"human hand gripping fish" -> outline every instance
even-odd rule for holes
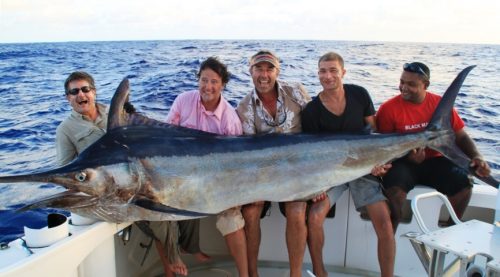
[[[425,147],[420,147],[418,148],[413,149],[408,153],[407,158],[408,160],[414,162],[412,163],[418,164],[422,163],[425,159]]]
[[[372,168],[371,173],[373,175],[379,177],[383,177],[388,171],[392,166],[392,164],[388,163],[387,164],[381,165],[377,165]],[[327,196],[326,192],[321,192],[313,197],[311,200],[311,201],[315,203],[318,202],[325,200],[327,197]]]
[[[482,156],[478,155],[471,159],[470,167],[474,169],[476,174],[482,177],[485,177],[490,176],[491,172],[491,170],[487,162],[484,160]]]
[[[371,174],[377,177],[383,177],[388,171],[392,166],[392,164],[390,163],[389,163],[382,165],[378,165],[374,166],[372,170],[371,169]]]

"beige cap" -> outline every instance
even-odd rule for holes
[[[250,60],[250,67],[251,67],[261,62],[267,62],[271,64],[275,67],[279,69],[280,67],[279,59],[273,53],[269,51],[260,51],[260,52],[253,56]]]

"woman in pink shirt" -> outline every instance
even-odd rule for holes
[[[230,75],[226,66],[213,56],[202,62],[198,74],[198,90],[188,91],[177,96],[167,117],[167,123],[222,135],[242,135],[241,123],[237,114],[232,106],[222,97],[222,92],[229,79]],[[248,276],[248,266],[246,252],[246,239],[244,229],[244,220],[239,206],[220,213],[217,217],[216,226],[224,237],[230,253],[234,259],[240,276]],[[203,254],[199,247],[199,219],[184,221],[179,221],[180,241],[181,247],[188,244],[190,249],[182,249],[189,253]],[[182,269],[178,274],[188,274],[184,264]]]

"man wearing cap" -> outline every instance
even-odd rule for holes
[[[416,184],[420,184],[432,187],[447,196],[457,216],[462,217],[470,199],[472,186],[471,179],[466,171],[455,165],[449,160],[436,151],[429,149],[420,148],[413,150],[404,157],[394,161],[391,170],[383,177],[383,182],[391,207],[394,232],[401,219],[402,207],[408,193]],[[390,99],[381,105],[376,116],[378,131],[382,133],[407,133],[421,131],[427,126],[439,102],[441,97],[426,90],[430,83],[430,70],[426,65],[420,62],[404,63],[399,85],[400,94]],[[451,124],[456,136],[456,144],[472,161],[470,166],[476,168],[476,173],[480,176],[489,176],[490,168],[478,151],[473,141],[464,130],[464,123],[454,108],[451,119]]]
[[[301,122],[300,113],[304,106],[312,99],[301,84],[287,83],[277,79],[280,71],[280,63],[276,55],[269,51],[263,49],[251,57],[249,70],[254,84],[254,89],[242,99],[237,108],[238,114],[242,123],[243,133],[251,135],[265,133],[296,133],[301,131]],[[284,209],[287,217],[286,230],[286,240],[288,251],[290,267],[290,276],[301,276],[303,258],[305,250],[307,231],[305,220],[306,208],[306,202],[302,201],[284,202]],[[257,261],[261,238],[260,223],[261,215],[266,213],[264,202],[258,202],[243,206],[242,211],[245,222],[245,229],[247,240],[247,245],[249,276],[258,276]]]

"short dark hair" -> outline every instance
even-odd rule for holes
[[[222,82],[224,85],[228,83],[231,74],[228,72],[227,67],[226,65],[219,61],[217,57],[210,57],[201,63],[200,68],[197,74],[198,81],[199,79],[202,71],[208,68],[212,70],[218,74],[221,78]]]
[[[325,61],[338,61],[343,69],[344,67],[344,61],[341,55],[335,52],[329,52],[321,56],[318,62],[318,67],[319,65],[319,63]]]
[[[91,88],[95,90],[95,84],[94,80],[92,76],[86,72],[82,71],[75,71],[70,74],[65,81],[64,86],[66,96],[68,93],[69,87],[69,83],[73,81],[80,80],[84,80],[88,82]]]

